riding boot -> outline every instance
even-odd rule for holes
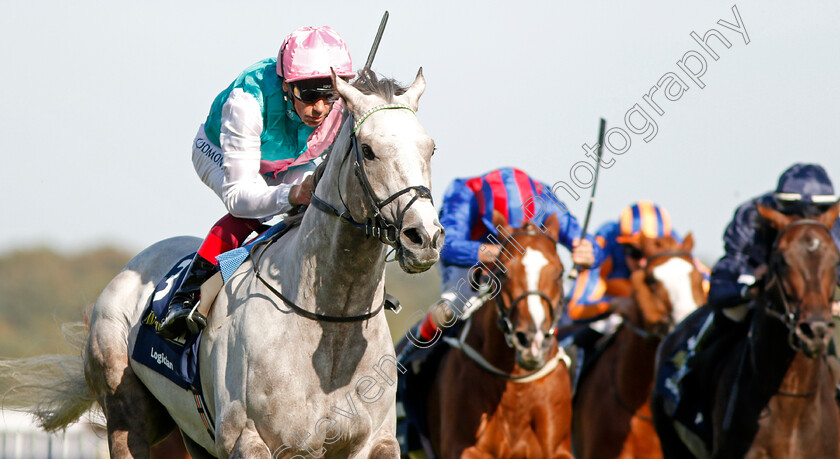
[[[200,286],[218,271],[217,266],[196,254],[181,285],[174,295],[170,303],[166,317],[157,332],[159,336],[168,339],[173,339],[187,332],[194,334],[206,327],[207,321],[206,317],[196,311],[192,312],[200,298]]]

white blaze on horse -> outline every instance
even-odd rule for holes
[[[334,77],[334,83],[356,123],[346,122],[333,148],[302,223],[266,249],[258,259],[246,261],[219,293],[201,342],[199,358],[201,380],[209,414],[215,422],[215,442],[198,415],[193,395],[154,371],[130,359],[141,316],[158,281],[180,259],[198,248],[199,239],[182,237],[158,242],[135,257],[108,285],[95,304],[83,360],[55,360],[70,369],[58,380],[38,383],[42,405],[35,409],[47,428],[59,429],[79,417],[96,400],[105,412],[112,458],[148,457],[150,446],[167,435],[175,423],[183,431],[194,456],[265,458],[313,454],[318,457],[393,458],[400,456],[396,439],[395,392],[398,369],[389,330],[383,313],[385,252],[393,247],[403,271],[424,272],[438,260],[444,234],[430,196],[430,161],[435,145],[414,115],[425,84],[421,70],[407,90],[373,76],[352,85]]]

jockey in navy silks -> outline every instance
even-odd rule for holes
[[[440,221],[446,232],[445,242],[441,252],[442,302],[435,305],[446,304],[448,312],[457,316],[483,303],[471,284],[471,277],[482,264],[488,265],[503,256],[502,247],[507,236],[499,231],[493,223],[494,210],[500,212],[513,228],[520,228],[527,219],[540,226],[550,215],[556,215],[560,224],[558,243],[572,251],[572,261],[585,268],[597,265],[603,257],[602,251],[591,236],[582,237],[582,231],[575,217],[568,212],[567,207],[554,196],[550,187],[531,178],[525,172],[512,168],[501,168],[476,177],[457,179],[446,190],[440,210]],[[451,316],[443,317],[439,308],[433,307],[414,329],[409,331],[406,336],[409,341],[401,354],[401,360],[407,361],[412,349],[423,348],[433,345],[441,335],[440,329],[451,325]]]
[[[185,332],[196,332],[206,325],[206,318],[193,309],[199,300],[200,286],[218,271],[216,256],[241,245],[250,233],[261,229],[262,223],[299,205],[308,205],[314,186],[311,174],[322,155],[331,147],[341,125],[343,105],[331,82],[331,67],[340,78],[353,78],[351,57],[344,41],[334,29],[323,26],[298,28],[284,40],[277,58],[265,59],[247,68],[215,98],[205,123],[200,126],[193,143],[192,159],[197,173],[204,183],[216,193],[229,213],[214,225],[191,264],[186,278],[175,295],[158,334],[166,338],[174,338]]]
[[[812,218],[821,214],[838,201],[832,183],[824,169],[820,165],[799,163],[791,166],[781,174],[775,191],[766,193],[739,206],[724,234],[725,255],[717,262],[712,271],[708,304],[714,311],[714,317],[710,324],[699,332],[696,350],[707,348],[734,329],[736,324],[743,322],[760,285],[762,276],[766,273],[769,255],[778,232],[758,215],[755,203],[772,208],[784,214]],[[831,230],[832,239],[840,248],[840,224],[836,221]],[[706,358],[713,359],[717,352],[712,351]],[[840,270],[838,270],[838,284],[840,284]],[[835,292],[834,302],[839,298]],[[689,367],[696,367],[689,362]]]

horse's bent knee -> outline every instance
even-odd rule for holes
[[[234,446],[229,457],[231,459],[271,459],[271,453],[268,447],[264,442],[255,429],[253,421],[249,420],[247,426],[243,429]]]
[[[372,459],[395,459],[400,457],[400,452],[399,445],[395,438],[384,440],[377,444],[371,451],[369,458]]]

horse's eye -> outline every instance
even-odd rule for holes
[[[373,151],[370,146],[366,144],[362,144],[362,150],[364,155],[366,159],[371,160],[377,159]]]

